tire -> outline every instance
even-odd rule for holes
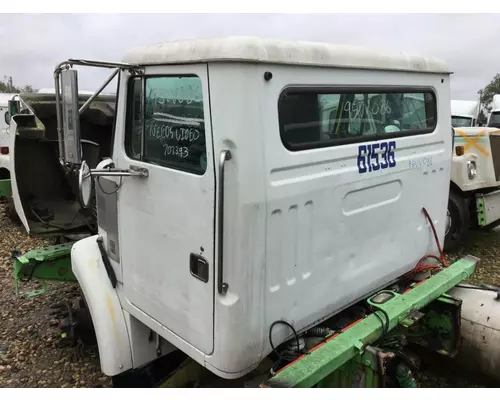
[[[449,226],[445,234],[444,249],[446,252],[455,250],[461,243],[465,237],[470,225],[470,214],[467,205],[466,199],[465,199],[454,191],[450,191],[449,195],[449,199],[447,212],[449,220]]]

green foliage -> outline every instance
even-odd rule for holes
[[[483,89],[478,91],[481,97],[481,103],[485,109],[489,112],[491,108],[491,103],[495,94],[500,94],[500,73],[495,75],[493,79]]]
[[[12,84],[12,78],[8,79],[10,77],[5,77],[7,81],[0,81],[0,93],[31,93],[36,91],[36,89],[34,89],[32,85],[25,85],[21,87],[17,87]]]

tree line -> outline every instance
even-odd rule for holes
[[[481,88],[478,92],[481,107],[480,108],[480,112],[478,118],[478,124],[486,124],[487,120],[487,115],[491,110],[491,105],[493,98],[494,94],[500,94],[500,74],[496,74],[490,82],[482,89]]]
[[[0,80],[0,93],[29,93],[38,91],[31,85],[27,85],[21,86],[18,87],[13,85],[12,77],[8,76],[4,76],[4,80]]]

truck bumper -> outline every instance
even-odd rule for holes
[[[476,200],[476,206],[478,222],[478,226],[484,227],[493,223],[500,220],[500,190],[498,190],[493,192],[486,194],[477,195]]]

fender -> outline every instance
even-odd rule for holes
[[[102,372],[108,376],[114,376],[132,368],[132,352],[126,322],[116,289],[113,288],[102,260],[96,240],[98,236],[96,235],[80,240],[74,244],[71,251],[72,270],[77,279],[82,290],[89,308],[97,339]]]

